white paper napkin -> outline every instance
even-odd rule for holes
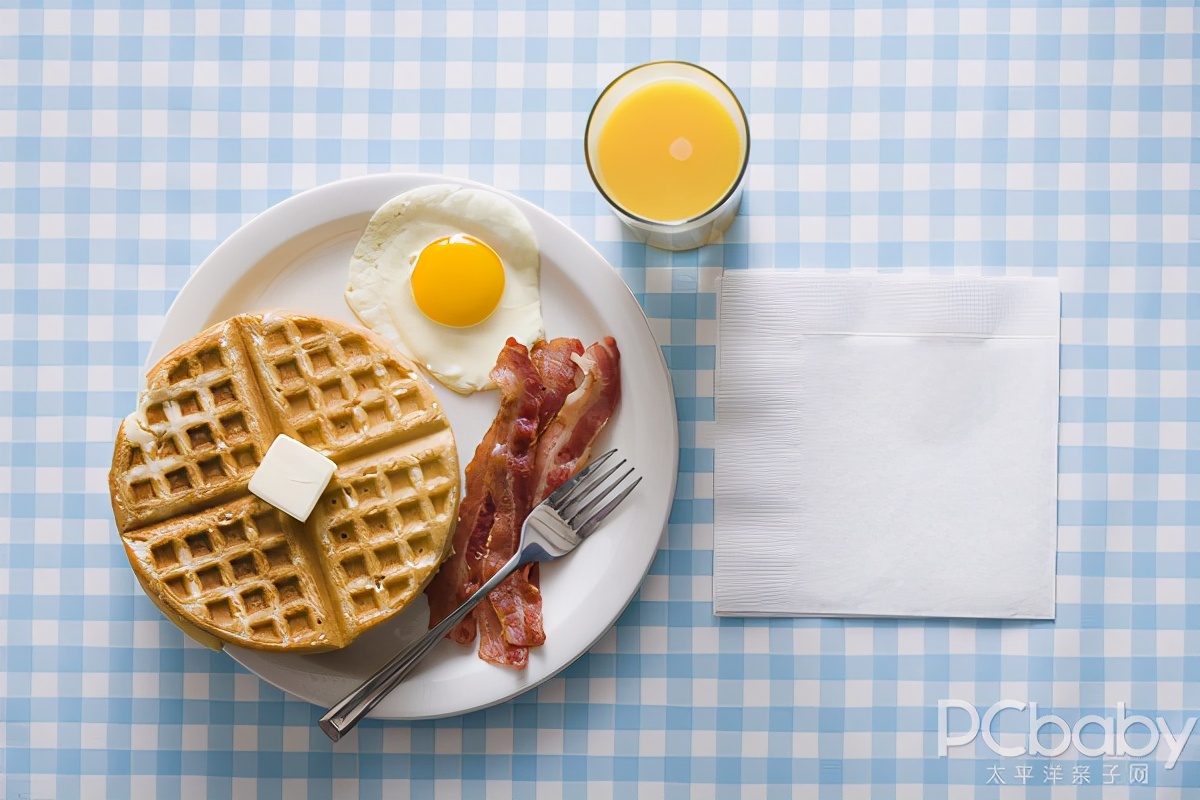
[[[721,285],[716,400],[714,568],[714,611],[720,616],[897,616],[1053,618],[1056,540],[1059,294],[1055,279],[929,278],[753,270],[725,272]]]

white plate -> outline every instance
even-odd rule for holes
[[[548,336],[570,335],[588,344],[609,333],[615,337],[621,352],[622,401],[597,446],[618,447],[645,478],[640,486],[597,533],[573,554],[541,570],[547,644],[531,651],[527,670],[517,671],[486,664],[470,649],[446,640],[416,672],[373,711],[374,718],[418,719],[464,713],[502,702],[543,682],[570,664],[606,633],[635,594],[651,564],[671,509],[678,459],[677,423],[669,373],[639,304],[614,269],[587,242],[547,212],[510,194],[498,192],[514,202],[529,218],[540,243],[543,312]],[[431,175],[382,174],[349,179],[309,190],[272,207],[238,230],[206,259],[173,302],[146,366],[211,324],[238,313],[286,307],[360,325],[342,298],[350,255],[371,213],[393,196],[418,186],[445,182],[491,189],[468,181]],[[368,633],[343,650],[318,655],[280,655],[227,646],[226,651],[249,670],[285,691],[326,708],[352,690],[408,641],[426,629],[428,610],[422,599],[392,621]],[[498,409],[495,391],[463,398],[435,383],[456,435],[461,464],[465,465]]]

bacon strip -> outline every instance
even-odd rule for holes
[[[540,502],[584,466],[590,456],[591,448],[600,430],[607,422],[620,399],[619,351],[613,337],[606,337],[588,348],[579,361],[584,373],[582,382],[566,399],[561,409],[539,437],[535,458],[535,502]]]
[[[510,645],[504,638],[500,619],[486,607],[489,604],[483,603],[475,609],[472,615],[478,618],[480,641],[478,654],[481,659],[490,663],[517,669],[525,669],[528,663],[529,648]]]
[[[547,342],[543,340],[535,344],[531,352],[531,359],[542,383],[543,393],[539,419],[539,437],[561,408],[567,396],[575,389],[583,376],[575,360],[584,353],[584,347],[578,339],[562,337]],[[541,593],[529,593],[523,600],[525,609],[534,609],[537,629],[541,629]],[[540,587],[540,565],[535,563],[528,566],[527,581],[535,588]],[[508,611],[497,607],[497,613],[503,618]],[[529,621],[528,626],[532,630],[535,624]]]
[[[541,398],[541,385],[524,346],[510,338],[499,355],[491,376],[501,390],[501,403],[497,415],[466,468],[466,489],[453,542],[454,552],[441,568],[426,590],[430,606],[430,628],[439,623],[464,601],[484,581],[479,579],[480,569],[500,499],[494,496],[496,484],[493,453],[528,451],[532,445]],[[475,622],[471,615],[449,632],[448,637],[464,644],[474,640]]]
[[[595,439],[612,414],[620,395],[619,354],[614,339],[608,337],[584,350],[578,339],[557,339],[536,345],[532,353],[510,338],[491,373],[501,392],[501,409],[466,469],[467,487],[454,540],[455,554],[444,564],[427,591],[430,600],[431,626],[443,619],[512,557],[520,540],[521,527],[532,508],[586,464]],[[489,662],[523,670],[528,662],[528,648],[545,643],[537,563],[510,576],[448,636],[466,644],[479,634],[479,657]]]
[[[499,620],[501,633],[506,643],[514,647],[527,648],[543,645],[546,639],[542,619],[542,600],[539,587],[535,584],[537,563],[528,566],[503,583],[489,595],[489,603],[495,617]]]
[[[480,657],[493,663],[511,666],[522,657],[510,652],[509,648],[523,649],[543,643],[545,638],[541,625],[539,590],[528,582],[528,570],[521,570],[510,576],[489,594],[488,602],[477,608],[475,615],[480,625]],[[480,566],[479,582],[487,581],[508,562],[517,551],[522,527],[531,509],[530,494],[533,469],[533,453],[531,445],[520,453],[505,453],[494,456],[494,475],[496,479],[493,490],[497,500],[496,518],[489,537],[487,552]],[[506,648],[488,639],[498,633]],[[491,627],[492,620],[498,621],[498,628]]]
[[[546,643],[546,633],[541,623],[541,594],[538,588],[538,565],[530,565],[501,584],[487,597],[499,624],[499,631],[509,649],[487,639],[495,634],[488,618],[486,627],[482,618],[487,610],[482,610],[476,618],[480,625],[480,655],[484,660],[511,666],[523,660],[513,649],[537,646]],[[502,477],[508,497],[515,501],[512,516],[505,512],[498,516],[492,529],[479,581],[487,581],[512,557],[521,538],[521,527],[533,506],[529,496],[533,473],[533,451],[531,446],[528,452],[516,457],[510,451],[508,467]],[[538,432],[548,424],[575,386],[577,368],[571,356],[583,354],[583,345],[578,339],[558,338],[536,344],[528,358],[536,372],[541,393],[538,417]]]
[[[487,469],[479,469],[474,459],[467,467],[467,493],[460,507],[459,521],[454,534],[452,555],[446,561],[425,590],[430,605],[430,627],[437,625],[459,605],[460,588],[469,584],[472,565],[482,557],[483,553],[478,541],[481,536],[485,542],[495,515],[494,503],[486,485]],[[475,635],[474,625],[468,617],[446,635],[463,645],[471,642]],[[480,447],[488,442],[486,436]]]
[[[542,400],[539,413],[539,435],[544,431],[553,418],[557,415],[568,395],[576,388],[580,374],[576,359],[585,353],[584,347],[578,339],[562,337],[547,342],[543,341],[535,344],[531,352],[531,360],[538,373],[542,386]]]
[[[544,499],[586,464],[595,439],[612,414],[620,395],[619,352],[613,339],[609,337],[586,350],[581,358],[573,348],[562,347],[558,355],[569,358],[572,351],[583,369],[582,383],[568,395],[564,392],[567,374],[573,384],[574,376],[559,363],[556,383],[564,402],[539,436],[534,464],[535,472],[534,504]],[[505,639],[509,644],[530,647],[542,645],[545,640],[535,564],[530,568],[530,580],[515,582],[504,591],[493,592],[489,599],[500,621]],[[554,395],[551,389],[544,397]]]

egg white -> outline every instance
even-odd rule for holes
[[[532,226],[516,206],[496,193],[441,183],[408,191],[387,202],[372,216],[351,258],[345,301],[364,324],[382,336],[452,390],[465,394],[493,387],[489,374],[509,336],[528,346],[545,337],[539,294],[540,256]],[[497,309],[478,325],[460,328],[444,326],[426,317],[417,306],[411,288],[411,274],[422,249],[434,240],[456,234],[467,234],[488,245],[500,257],[505,273],[504,289]]]

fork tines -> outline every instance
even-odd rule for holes
[[[599,470],[617,451],[613,449],[601,455],[547,498],[546,502],[581,538],[589,535],[630,493],[642,481],[640,476],[624,486],[618,494],[598,509],[599,505],[625,482],[635,472],[631,466],[614,480],[608,480],[627,463],[625,458],[598,475]]]

